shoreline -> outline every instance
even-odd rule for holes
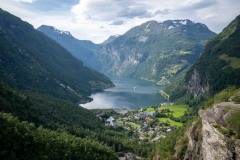
[[[167,93],[162,90],[159,91],[159,92],[162,97],[163,97],[168,101],[169,101],[169,97],[170,97]]]

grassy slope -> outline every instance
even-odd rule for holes
[[[172,111],[173,116],[176,118],[178,118],[184,115],[185,111],[186,111],[190,108],[186,105],[172,105],[170,106],[162,106],[158,107],[158,110],[169,109],[171,111]]]
[[[170,124],[171,126],[175,126],[180,127],[183,125],[181,122],[176,122],[172,120],[169,118],[159,118],[157,119],[161,122],[166,122]]]

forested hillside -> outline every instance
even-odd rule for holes
[[[231,85],[235,86],[240,87],[240,37],[240,16],[238,16],[219,34],[214,38],[207,43],[201,56],[197,61],[190,69],[182,80],[183,81],[179,81],[177,85],[173,86],[168,89],[172,94],[171,99],[178,99],[184,95],[188,95],[190,99],[191,96],[196,97],[201,95],[204,96],[212,96],[217,93]]]
[[[113,86],[112,82],[105,76],[84,66],[80,61],[75,58],[67,51],[57,43],[40,32],[34,29],[31,25],[12,15],[0,9],[0,55],[1,53],[0,62],[0,72],[1,74],[0,81],[4,82],[12,87],[24,90],[36,91],[65,99],[70,99],[76,101],[86,101],[87,97],[94,91],[99,90]]]
[[[109,155],[109,159],[116,156],[112,153],[120,151],[131,151],[143,157],[147,156],[151,149],[151,145],[144,142],[139,145],[137,139],[133,138],[131,131],[126,131],[121,128],[108,128],[90,111],[78,106],[78,105],[68,101],[62,100],[49,96],[31,92],[32,93],[24,93],[13,90],[3,84],[0,84],[0,109],[2,121],[1,122],[3,129],[1,135],[0,141],[3,142],[1,148],[0,157],[3,158],[11,153],[14,155],[23,152],[21,159],[25,159],[24,156],[40,156],[39,154],[42,154],[49,158],[53,156],[49,151],[44,149],[45,147],[56,148],[56,154],[68,154],[65,156],[83,156],[80,158],[91,157],[90,159],[101,159]],[[35,155],[36,150],[32,147],[40,143],[43,148],[38,155]],[[62,146],[69,145],[64,152],[58,147]],[[84,156],[85,150],[81,151],[81,147],[86,148],[89,153]],[[16,148],[10,148],[13,146],[8,144],[7,141],[14,143]],[[23,155],[27,154],[26,150],[34,150],[28,155]],[[74,153],[76,149],[80,149],[78,155]],[[17,129],[12,134],[8,134],[15,128]],[[57,140],[44,143],[53,138]],[[10,137],[19,137],[14,140]],[[36,141],[32,140],[35,136]],[[20,127],[20,133],[17,131]],[[44,132],[43,136],[39,137]],[[95,157],[97,154],[98,158]]]

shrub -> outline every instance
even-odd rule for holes
[[[233,131],[237,133],[238,134],[240,134],[240,112],[233,112],[227,119],[228,128]]]

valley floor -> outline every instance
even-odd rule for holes
[[[139,140],[139,142],[143,141],[154,142],[158,141],[161,138],[165,138],[166,134],[172,132],[178,127],[182,126],[180,119],[188,109],[188,105],[174,105],[171,103],[162,103],[161,106],[154,107],[150,107],[138,110],[116,109],[103,109],[93,110],[98,117],[104,122],[106,126],[113,127],[121,127],[126,130],[131,131],[133,136]]]

